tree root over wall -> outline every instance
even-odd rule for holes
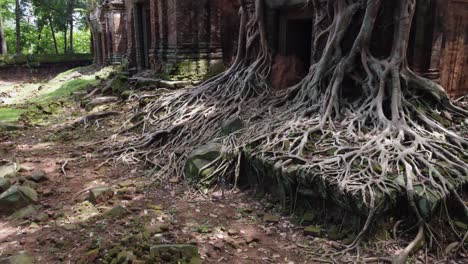
[[[276,161],[276,167],[285,169],[293,164],[315,175],[319,175],[343,191],[362,197],[369,209],[369,216],[362,230],[355,240],[346,250],[354,249],[371,224],[372,218],[378,210],[377,198],[395,191],[405,196],[416,218],[418,230],[415,240],[395,258],[381,259],[402,264],[426,237],[432,239],[434,235],[427,223],[427,215],[421,212],[416,196],[432,195],[443,200],[450,195],[468,211],[456,189],[468,182],[468,138],[446,128],[445,119],[462,120],[468,117],[468,111],[452,104],[443,88],[437,84],[414,73],[408,66],[406,58],[416,0],[395,0],[390,16],[384,16],[383,0],[363,0],[309,1],[314,10],[313,63],[307,76],[296,85],[278,94],[271,94],[269,82],[272,61],[268,46],[264,22],[263,0],[256,0],[255,11],[249,10],[243,4],[240,11],[241,23],[237,59],[230,69],[194,88],[163,95],[143,108],[143,120],[136,124],[142,134],[119,145],[114,153],[124,162],[146,162],[159,168],[154,176],[159,179],[168,175],[183,175],[182,170],[187,154],[195,148],[214,140],[222,142],[228,157],[216,160],[208,165],[217,167],[209,177],[215,180],[233,175],[236,183],[239,176],[240,151],[247,147],[254,155]],[[243,129],[229,136],[218,134],[220,122],[234,116],[242,118],[246,124]],[[393,25],[393,35],[384,40],[374,36],[379,30],[378,24],[385,17],[391,20],[382,22]],[[386,53],[378,52],[375,47],[391,44]]]

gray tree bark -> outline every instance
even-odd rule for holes
[[[0,54],[2,54],[3,55],[8,53],[6,40],[5,37],[3,26],[3,23],[1,13],[0,15]]]

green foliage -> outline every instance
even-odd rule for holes
[[[40,64],[57,63],[91,61],[93,57],[91,54],[57,54],[59,55],[53,54],[37,54],[29,55],[22,54],[18,55],[0,55],[0,67],[6,65],[22,65],[39,66]]]
[[[86,16],[86,8],[89,0],[21,0],[21,41],[22,53],[27,54],[56,54],[52,29],[54,30],[58,53],[90,53],[91,36]],[[3,19],[5,36],[9,52],[13,53],[16,45],[15,16],[15,0],[0,0],[0,12]],[[70,50],[70,23],[73,22],[73,50]]]
[[[14,108],[0,108],[0,121],[3,122],[13,122],[17,121],[20,117],[25,111],[26,110]]]
[[[34,101],[41,102],[46,102],[61,99],[71,95],[74,92],[85,89],[89,85],[97,85],[99,81],[95,80],[76,79],[65,83],[58,89],[50,93],[37,97]]]

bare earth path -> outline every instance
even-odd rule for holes
[[[204,263],[306,263],[300,252],[305,252],[300,247],[305,241],[301,230],[294,229],[287,219],[265,223],[264,218],[264,209],[247,194],[227,194],[225,198],[195,194],[176,179],[172,183],[149,189],[145,170],[141,168],[130,168],[123,165],[113,166],[109,164],[102,165],[104,159],[93,154],[102,146],[97,140],[109,135],[115,122],[107,121],[98,128],[63,130],[56,128],[34,128],[14,134],[4,134],[0,136],[0,152],[2,159],[14,160],[28,169],[19,173],[24,176],[40,170],[46,171],[48,180],[38,184],[39,201],[35,211],[19,219],[0,218],[0,255],[4,256],[25,250],[32,255],[36,263],[111,263],[122,252],[131,251],[138,260],[145,261],[151,246],[163,243],[187,243],[197,245]],[[85,200],[88,196],[87,189],[94,186],[110,186],[117,193],[110,199],[95,205]],[[113,216],[104,213],[119,205],[128,210]]]
[[[15,82],[0,82],[0,90],[6,93],[0,97],[13,100],[12,89],[21,92],[26,104],[4,102],[6,107],[0,109],[0,121],[10,121],[21,125],[19,131],[0,131],[0,172],[6,161],[16,163],[21,169],[13,179],[13,183],[31,187],[38,192],[38,202],[17,212],[12,216],[0,214],[0,259],[18,254],[23,251],[32,256],[34,263],[155,263],[151,249],[160,245],[195,245],[200,253],[200,261],[192,263],[355,263],[359,259],[381,256],[391,256],[403,249],[411,239],[411,234],[406,234],[395,241],[390,237],[391,227],[379,233],[374,240],[362,244],[359,251],[347,252],[342,262],[322,257],[338,251],[349,236],[333,241],[330,230],[323,232],[325,228],[323,219],[314,219],[308,223],[322,230],[307,237],[303,226],[292,224],[291,218],[282,214],[281,204],[257,198],[251,193],[239,192],[226,192],[224,198],[218,193],[204,193],[192,189],[179,178],[171,178],[169,182],[160,183],[151,181],[152,166],[129,166],[119,161],[113,162],[100,151],[108,145],[111,137],[132,111],[133,102],[114,102],[94,107],[93,113],[111,111],[122,113],[87,125],[71,125],[90,113],[71,100],[70,93],[77,90],[92,89],[98,83],[104,84],[109,69],[82,68],[62,75],[45,84],[41,90],[33,82],[28,89]],[[431,252],[421,250],[411,257],[411,263],[464,263],[465,253],[461,252],[459,256],[440,257],[438,261]],[[25,114],[41,122],[24,122],[15,111],[24,108]],[[46,179],[37,183],[30,180],[37,173],[45,175]],[[27,105],[41,95],[41,108]],[[94,200],[90,193],[98,187],[104,191]],[[46,111],[50,104],[60,106],[53,111]],[[158,263],[173,263],[169,259]],[[155,91],[140,91],[145,94]]]

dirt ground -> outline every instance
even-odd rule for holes
[[[201,254],[203,263],[306,263],[305,252],[298,246],[308,242],[301,234],[302,230],[295,227],[285,218],[269,223],[264,222],[265,209],[247,193],[226,193],[224,199],[215,195],[206,195],[195,192],[175,178],[172,183],[149,187],[151,182],[145,175],[148,171],[140,167],[129,167],[123,164],[104,163],[107,159],[95,153],[102,147],[102,142],[118,124],[119,120],[111,120],[100,124],[99,128],[95,126],[70,130],[58,126],[31,128],[17,133],[0,135],[0,152],[3,159],[13,160],[29,169],[19,173],[25,177],[33,171],[44,170],[49,180],[38,184],[39,202],[34,213],[23,218],[12,220],[5,217],[0,217],[0,255],[9,255],[25,250],[33,256],[36,263],[101,263],[109,251],[130,250],[143,260],[149,246],[158,243],[187,243],[197,245]],[[116,196],[95,206],[87,201],[88,189],[96,186],[110,186],[116,191]],[[129,210],[125,215],[114,218],[103,214],[119,204]],[[163,229],[148,235],[147,230]],[[47,215],[46,220],[40,217],[43,213]]]
[[[204,193],[192,189],[179,178],[173,178],[167,183],[153,182],[150,177],[151,169],[142,165],[131,166],[102,154],[102,149],[110,144],[110,138],[128,115],[124,114],[87,125],[70,126],[73,122],[88,114],[78,103],[73,103],[59,115],[51,116],[47,125],[29,127],[13,132],[0,132],[0,160],[14,161],[22,166],[18,176],[19,181],[38,171],[45,171],[48,180],[33,185],[39,195],[39,201],[30,212],[14,219],[7,216],[0,216],[0,256],[14,255],[22,251],[28,252],[34,259],[34,263],[122,263],[120,257],[123,253],[134,255],[134,263],[149,263],[150,247],[160,244],[191,244],[198,247],[202,263],[323,263],[343,263],[330,258],[320,259],[321,254],[336,250],[337,243],[323,238],[305,235],[303,227],[293,224],[289,216],[282,215],[280,206],[254,198],[253,193],[237,191],[226,192],[224,197],[218,193]],[[382,241],[374,245],[366,244],[363,251],[348,253],[349,264],[358,257],[390,256],[405,247],[404,243],[399,242],[391,244]],[[103,186],[111,188],[115,195],[97,203],[88,202],[90,188]],[[124,102],[117,102],[97,110],[130,113],[130,106]],[[411,258],[411,263],[437,263],[423,251]],[[442,263],[468,263],[462,261],[445,259]]]

